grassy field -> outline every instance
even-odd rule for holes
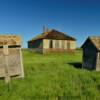
[[[8,87],[4,82],[2,79],[0,82],[0,100],[100,100],[100,74],[99,72],[91,71],[91,72],[84,70],[80,69],[81,65],[82,56],[82,52],[80,51],[78,51],[74,54],[50,54],[46,55],[38,54],[30,52],[27,50],[23,50],[23,60],[25,72],[25,77],[23,80],[19,79],[12,79],[10,86],[10,90],[8,92]]]

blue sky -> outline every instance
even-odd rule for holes
[[[100,0],[0,0],[0,34],[14,34],[19,35],[23,37],[23,47],[27,47],[27,41],[38,34],[42,32],[43,25],[49,26],[47,28],[54,29],[61,31],[74,37],[77,39],[77,45],[78,47],[82,45],[82,44],[88,36],[96,36],[100,35]]]

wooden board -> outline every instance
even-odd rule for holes
[[[12,45],[21,45],[21,37],[14,35],[0,35],[0,46],[6,45],[10,46],[9,45],[11,46]]]
[[[8,72],[10,76],[15,76],[24,77],[23,66],[22,59],[21,48],[8,48],[9,54],[7,55],[5,55],[3,50],[5,49],[1,48],[0,51],[0,77],[5,77],[7,73],[6,74],[6,70],[7,66],[5,62],[6,62],[6,58],[7,58],[7,62],[9,67],[8,66],[7,72]]]

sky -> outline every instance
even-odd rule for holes
[[[23,41],[23,43],[22,44],[25,49],[27,46],[27,41],[34,37],[35,36],[43,32],[43,26],[47,26],[50,29],[55,29],[59,31],[63,32],[77,39],[77,47],[80,47],[84,42],[88,36],[100,36],[100,0],[0,0],[0,34],[10,34],[19,35],[22,37]]]

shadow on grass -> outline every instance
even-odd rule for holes
[[[82,67],[82,63],[78,62],[74,62],[76,63],[69,63],[67,64],[71,65],[76,68],[81,69]]]

